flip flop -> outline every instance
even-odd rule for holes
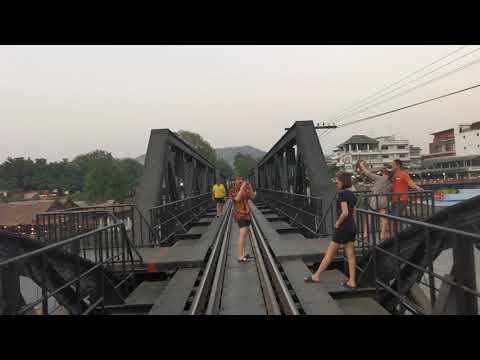
[[[317,281],[313,280],[313,278],[310,274],[310,276],[304,278],[304,281],[307,283],[318,283],[321,281]]]
[[[238,259],[236,260],[240,263],[246,263],[250,261],[251,260],[246,257],[245,257],[241,259]]]
[[[342,281],[341,286],[350,290],[356,290],[356,287],[351,287],[351,286],[346,283],[348,282],[343,282]]]

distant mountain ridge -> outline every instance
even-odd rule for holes
[[[228,147],[215,149],[216,154],[217,158],[221,158],[227,161],[233,168],[234,159],[236,154],[239,153],[245,155],[250,155],[257,159],[261,159],[266,153],[266,152],[251,146],[247,145],[246,146]],[[144,165],[146,155],[142,155],[134,159]]]
[[[266,153],[266,152],[251,146],[245,145],[247,146],[229,147],[215,149],[217,158],[221,158],[227,161],[233,168],[234,159],[236,154],[239,153],[245,155],[250,155],[257,159],[261,159]]]

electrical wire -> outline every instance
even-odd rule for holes
[[[396,85],[418,73],[443,60],[447,58],[461,50],[468,45],[464,45],[452,51],[440,58],[431,63],[428,64],[415,71],[395,82],[383,88],[369,96],[361,100],[355,104],[346,108],[332,118],[332,119],[336,119],[344,114],[344,113],[349,112],[361,105],[367,100],[375,96]]]

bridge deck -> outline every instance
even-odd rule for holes
[[[243,264],[238,263],[238,244],[239,230],[238,226],[234,221],[231,231],[227,254],[227,260],[221,302],[220,315],[266,315],[264,300],[261,287],[257,272],[255,260],[250,261],[249,263]],[[247,250],[249,254],[253,255],[251,245],[247,242]]]
[[[185,268],[183,269],[179,269],[169,281],[167,286],[155,301],[153,306],[148,315],[179,315],[183,313],[186,302],[200,271],[200,268]]]
[[[201,229],[202,233],[200,234],[198,239],[192,238],[179,240],[173,247],[142,248],[140,251],[145,263],[155,267],[157,271],[162,271],[171,270],[180,267],[200,267],[203,263],[208,250],[212,243],[219,228],[221,222],[221,218],[213,218],[209,226],[201,226],[196,229]]]

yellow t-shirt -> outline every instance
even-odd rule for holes
[[[212,190],[214,194],[214,198],[224,198],[225,196],[226,191],[224,186],[225,185],[221,184],[220,185],[214,184]]]

